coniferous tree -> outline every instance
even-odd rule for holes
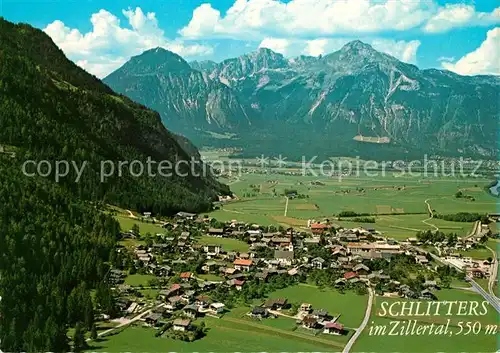
[[[73,337],[73,351],[75,352],[79,352],[83,351],[86,347],[86,343],[83,328],[82,328],[80,323],[76,323],[75,331]]]

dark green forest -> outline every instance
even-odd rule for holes
[[[228,193],[229,189],[210,176],[162,177],[115,175],[101,184],[99,174],[101,161],[146,161],[148,157],[155,161],[188,160],[190,155],[198,155],[194,150],[185,151],[176,140],[189,147],[189,143],[172,134],[163,127],[158,114],[115,93],[96,78],[69,61],[46,34],[28,25],[15,25],[0,18],[0,147],[15,151],[15,155],[0,153],[0,329],[1,350],[10,352],[29,351],[78,351],[84,347],[84,331],[95,332],[94,314],[98,311],[113,313],[113,300],[110,289],[104,284],[108,269],[108,256],[114,250],[120,230],[117,221],[100,211],[106,203],[136,210],[168,215],[180,210],[191,211],[208,210],[218,194]],[[74,171],[56,183],[53,175],[28,177],[22,173],[22,165],[27,160],[70,161],[80,165],[86,160],[88,166],[77,184]],[[69,327],[76,328],[72,345],[66,333]]]
[[[91,331],[94,324],[94,307],[90,294],[90,290],[101,286],[108,270],[106,262],[119,234],[119,224],[111,217],[106,215],[90,204],[80,201],[60,186],[43,179],[25,178],[13,165],[13,161],[0,156],[0,297],[0,335],[2,350],[11,352],[28,351],[69,351],[67,328],[79,324],[83,329]],[[108,305],[103,295],[96,295],[96,305]]]
[[[159,214],[171,214],[180,210],[191,211],[207,210],[218,193],[228,193],[228,188],[220,184],[211,177],[199,177],[183,166],[182,171],[189,172],[189,177],[176,177],[148,176],[136,177],[124,172],[120,178],[116,173],[101,184],[99,173],[102,161],[140,161],[145,164],[149,156],[154,161],[189,161],[193,151],[185,152],[177,142],[179,138],[164,128],[157,113],[112,92],[107,86],[66,59],[64,55],[44,33],[27,25],[15,25],[0,19],[0,144],[17,147],[20,161],[28,160],[73,161],[80,165],[87,160],[88,165],[80,181],[75,183],[75,172],[71,173],[60,182],[78,197],[91,200],[97,200],[141,211],[149,211]]]

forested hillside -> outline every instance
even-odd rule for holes
[[[97,79],[71,63],[44,33],[27,25],[15,25],[0,19],[0,330],[0,349],[5,352],[33,351],[79,351],[84,344],[83,331],[95,332],[94,315],[101,307],[107,313],[113,313],[113,298],[104,280],[108,271],[108,258],[114,250],[120,229],[118,223],[99,209],[100,205],[110,203],[137,210],[146,210],[167,215],[182,210],[198,211],[210,208],[212,199],[229,190],[209,176],[165,177],[135,176],[125,173],[120,177],[117,172],[102,184],[99,173],[102,161],[145,161],[149,156],[154,161],[175,161],[197,156],[197,151],[190,150],[188,154],[177,142],[177,137],[164,128],[158,114],[115,93]],[[28,177],[21,172],[25,160],[46,160],[54,166],[55,161],[67,160],[78,165],[87,162],[88,166],[77,183],[74,170],[56,184],[53,175]],[[67,335],[70,327],[75,329],[73,345]],[[190,143],[179,138],[187,148]],[[4,148],[15,153],[4,153]]]
[[[120,226],[113,218],[82,202],[57,185],[42,179],[25,178],[9,158],[0,156],[0,297],[0,329],[1,349],[8,352],[33,351],[68,351],[67,328],[78,323],[91,332],[94,322],[94,310],[99,306],[106,308],[109,302],[104,295],[97,295],[95,308],[90,297],[90,289],[100,287],[108,268],[105,262],[115,245]],[[99,290],[104,293],[106,289]]]
[[[225,193],[229,190],[210,177],[197,176],[177,177],[146,176],[136,177],[124,172],[120,178],[117,172],[101,184],[99,173],[102,161],[140,161],[145,164],[148,156],[154,161],[170,161],[189,160],[193,152],[187,153],[179,145],[175,136],[165,129],[157,113],[114,93],[105,85],[65,58],[63,54],[44,33],[27,25],[15,25],[0,19],[0,112],[0,144],[11,145],[19,148],[19,154],[27,159],[56,161],[61,160],[75,161],[79,166],[87,160],[88,166],[79,182],[75,183],[75,175],[70,174],[60,182],[82,199],[99,200],[129,208],[167,214],[182,210],[197,211],[206,210],[218,193]]]

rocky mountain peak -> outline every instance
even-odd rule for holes
[[[339,50],[333,53],[327,55],[323,58],[323,62],[336,70],[343,72],[352,72],[356,70],[362,69],[368,65],[372,65],[375,64],[387,67],[392,67],[398,64],[398,60],[395,58],[383,53],[377,51],[370,45],[358,40],[356,40],[348,43]]]
[[[376,52],[371,45],[365,43],[359,40],[354,40],[344,45],[341,50],[343,52],[352,52],[360,54],[374,52]]]
[[[268,48],[259,48],[258,50],[253,52],[248,55],[248,59],[253,63],[255,68],[262,68],[271,69],[282,68],[287,67],[288,63],[287,59],[285,59],[283,55],[272,50]]]
[[[265,48],[217,63],[213,62],[192,62],[192,68],[203,72],[203,77],[194,75],[169,74],[168,79],[130,75],[124,81],[106,81],[115,89],[142,103],[159,110],[168,126],[180,126],[189,137],[196,138],[201,130],[247,134],[252,126],[252,137],[268,136],[277,137],[292,126],[299,127],[297,138],[303,138],[309,144],[315,128],[325,132],[325,136],[343,139],[345,145],[340,149],[352,151],[371,146],[364,141],[360,145],[353,139],[356,135],[385,138],[402,151],[429,150],[433,143],[432,150],[453,154],[458,150],[472,154],[482,151],[480,155],[493,155],[497,151],[491,147],[497,136],[493,133],[498,120],[498,81],[490,77],[465,77],[436,70],[420,70],[415,66],[401,62],[389,55],[377,51],[367,44],[357,40],[348,43],[338,51],[320,57],[304,56],[289,59],[271,49]],[[320,151],[324,146],[316,146]],[[170,65],[176,60],[169,60]]]
[[[190,65],[180,56],[162,47],[156,47],[148,50],[139,55],[132,57],[128,62],[115,72],[123,71],[129,74],[141,75],[145,75],[159,73],[165,74],[168,73],[174,73],[189,72],[192,70]]]

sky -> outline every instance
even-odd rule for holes
[[[180,54],[187,60],[209,60],[220,61],[266,47],[291,58],[300,55],[323,55],[337,50],[351,40],[359,39],[382,51],[421,68],[436,68],[449,70],[464,75],[491,74],[500,76],[500,7],[497,0],[460,1],[425,0],[142,0],[0,0],[0,15],[9,21],[28,23],[46,32],[68,57],[89,72],[102,78],[121,66],[131,57],[151,48],[160,46]]]

